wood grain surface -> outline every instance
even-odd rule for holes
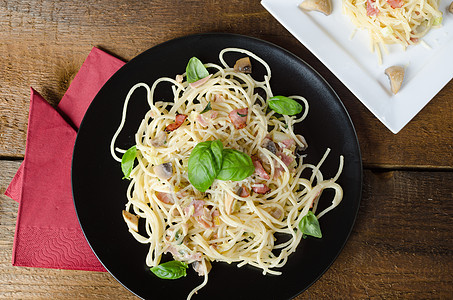
[[[0,0],[0,250],[0,299],[135,299],[129,292],[106,273],[15,267],[10,264],[18,204],[3,194],[24,156],[26,137],[30,87],[35,87],[53,106],[58,103],[92,47],[96,46],[126,61],[149,48],[170,39],[190,34],[208,32],[225,32],[249,35],[274,43],[292,52],[307,62],[324,77],[337,93],[347,109],[356,128],[363,157],[364,171],[363,197],[358,218],[352,234],[342,253],[326,273],[297,299],[453,299],[453,81],[449,82],[401,132],[395,135],[385,128],[335,76],[264,9],[257,1],[231,0],[227,1],[207,0],[96,1]],[[339,9],[340,4],[334,1],[334,9]]]

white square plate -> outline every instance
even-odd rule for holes
[[[328,16],[318,12],[305,12],[297,7],[303,0],[262,0],[261,4],[292,34],[333,72],[377,118],[396,134],[453,78],[453,15],[447,11],[450,0],[440,0],[440,9],[443,13],[443,27],[433,29],[422,39],[430,48],[421,45],[411,46],[405,51],[398,45],[389,46],[389,54],[383,54],[383,61],[380,66],[376,53],[370,52],[368,34],[365,30],[359,30],[351,37],[356,28],[343,13],[341,0],[333,0],[333,13]],[[393,65],[400,65],[406,68],[405,77],[400,91],[395,95],[391,92],[389,80],[384,72],[386,68]]]

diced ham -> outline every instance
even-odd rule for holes
[[[387,2],[393,9],[397,8],[401,8],[403,6],[404,2],[403,0],[387,0]]]
[[[267,173],[264,169],[262,165],[260,160],[259,159],[254,157],[252,160],[253,164],[255,167],[255,173],[263,179],[267,180],[271,178],[269,176]]]
[[[210,211],[207,207],[203,206],[205,205],[205,201],[201,200],[194,200],[188,206],[184,208],[184,213],[189,216],[193,216],[197,222],[205,228],[210,228],[214,227],[214,223],[212,221],[212,217],[213,211]]]
[[[287,167],[288,166],[294,161],[294,158],[285,154],[281,152],[280,151],[277,155]],[[279,177],[284,170],[284,168],[280,163],[276,163],[275,159],[274,162],[275,166],[274,179]]]
[[[255,184],[253,185],[252,186],[252,190],[256,193],[260,194],[264,194],[268,193],[271,189],[265,184]]]
[[[202,216],[203,214],[203,207],[205,203],[203,200],[193,200],[188,206],[184,208],[184,212],[186,215],[190,214],[192,207],[194,208],[192,215],[192,216],[196,217],[197,216]]]
[[[212,217],[208,218],[201,216],[199,217],[195,217],[196,221],[206,229],[208,229],[214,227],[214,223],[212,221]]]
[[[287,148],[288,149],[295,145],[295,141],[292,139],[286,139],[281,142],[281,143],[283,147],[283,148]]]
[[[198,123],[203,127],[208,127],[209,124],[203,116],[204,115],[199,114],[199,116],[198,114],[196,118],[195,118],[197,122]]]
[[[156,197],[161,201],[164,203],[169,204],[173,204],[174,202],[174,200],[171,194],[170,193],[160,192],[156,192]]]
[[[287,166],[288,166],[293,162],[294,158],[290,156],[283,154],[285,153],[281,153],[280,152],[279,157],[283,162]]]
[[[225,101],[225,99],[222,95],[216,94],[215,93],[214,100],[212,101],[217,102],[221,102]]]
[[[366,4],[367,16],[377,16],[379,13],[379,9],[376,8],[374,4],[375,2],[375,0],[367,0]]]
[[[210,74],[210,75],[203,78],[197,81],[193,82],[189,84],[192,88],[196,88],[204,84],[205,83],[211,78],[212,74]]]
[[[241,129],[245,127],[246,127],[247,116],[248,112],[248,108],[243,108],[241,109],[236,109],[232,111],[229,113],[229,117],[231,121],[236,129]]]
[[[211,116],[210,114],[211,119],[213,119],[217,118],[218,115],[218,111],[211,110]]]
[[[173,131],[180,127],[183,123],[187,117],[187,115],[183,114],[177,114],[175,118],[175,122],[171,124],[168,125],[165,130],[168,131]]]

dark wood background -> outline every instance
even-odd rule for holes
[[[363,198],[355,227],[346,247],[332,266],[319,281],[296,299],[343,298],[390,298],[421,299],[432,298],[453,299],[453,81],[449,82],[427,106],[396,136],[385,128],[333,74],[266,11],[258,1],[174,0],[140,1],[98,0],[92,1],[0,0],[0,254],[0,298],[32,298],[40,299],[67,298],[135,298],[108,274],[91,272],[14,267],[10,265],[18,204],[3,194],[24,157],[29,101],[29,87],[32,86],[54,105],[58,103],[92,47],[96,46],[124,60],[128,60],[152,46],[173,38],[195,33],[212,32],[224,32],[244,34],[272,42],[294,53],[307,62],[323,76],[338,94],[350,114],[357,131],[363,157],[364,173]],[[339,1],[334,1],[334,9],[340,9]]]

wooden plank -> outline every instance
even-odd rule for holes
[[[451,236],[453,229],[453,187],[451,183],[453,179],[453,172],[377,172],[365,171],[363,197],[356,223],[350,238],[339,258],[320,280],[297,299],[346,298],[371,299],[375,298],[394,299],[448,299],[453,295],[453,240]]]
[[[453,179],[453,172],[379,172],[365,171],[363,197],[357,221],[350,238],[343,251],[328,271],[312,287],[295,299],[344,298],[430,298],[449,298],[453,293],[453,241],[450,236],[453,229],[453,187],[451,183]],[[0,161],[0,192],[0,283],[0,298],[58,299],[69,298],[129,299],[135,298],[107,273],[16,267],[11,266],[11,257],[16,217],[18,204],[3,194],[13,175],[21,162]]]
[[[29,99],[29,87],[33,86],[51,103],[56,105],[63,95],[69,81],[93,46],[98,46],[126,60],[155,45],[170,39],[188,34],[217,31],[244,34],[264,39],[290,50],[313,66],[332,86],[345,104],[357,129],[365,165],[371,167],[388,167],[393,168],[408,167],[452,169],[453,163],[452,141],[453,137],[453,82],[451,82],[398,135],[392,135],[320,61],[294,38],[260,5],[238,0],[228,1],[193,1],[182,6],[180,1],[153,1],[152,6],[148,3],[136,3],[132,6],[121,1],[97,1],[96,6],[85,2],[63,1],[57,5],[50,1],[22,1],[14,0],[5,2],[0,7],[0,110],[0,157],[24,157],[26,129]],[[194,14],[203,17],[193,18]]]

